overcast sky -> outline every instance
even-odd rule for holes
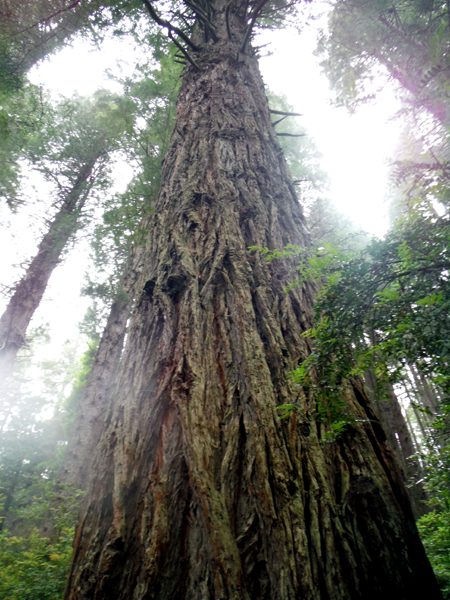
[[[329,174],[331,182],[330,197],[337,206],[370,233],[381,236],[387,229],[385,198],[387,178],[387,161],[394,153],[400,130],[400,123],[391,119],[399,107],[392,92],[387,87],[376,103],[360,107],[355,115],[349,115],[346,109],[332,106],[328,81],[319,66],[319,59],[313,55],[316,46],[317,28],[326,24],[323,19],[305,27],[300,35],[295,32],[283,30],[267,33],[262,43],[271,42],[265,50],[273,54],[260,60],[260,65],[265,82],[272,91],[285,94],[295,110],[303,115],[298,121],[309,131],[323,157],[323,168]],[[82,95],[90,94],[100,87],[107,87],[113,91],[120,91],[120,86],[105,75],[105,71],[131,73],[137,60],[136,52],[131,41],[115,39],[107,39],[100,50],[94,50],[83,41],[75,43],[39,66],[31,75],[32,80],[64,95],[70,95],[76,91]]]

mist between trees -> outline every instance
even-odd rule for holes
[[[397,81],[405,133],[391,166],[390,229],[383,240],[369,237],[332,206],[316,146],[287,100],[265,89],[258,67],[257,31],[291,26],[306,27],[316,9],[309,3],[213,1],[154,4],[148,0],[73,2],[38,1],[0,8],[0,192],[5,211],[41,214],[36,256],[26,257],[16,284],[5,286],[6,310],[0,319],[1,463],[0,598],[85,599],[89,598],[284,599],[435,598],[450,597],[449,416],[449,273],[448,70],[449,15],[447,4],[414,0],[365,2],[337,0],[329,5],[329,30],[319,35],[318,46],[337,101],[351,109],[383,94],[372,82]],[[66,45],[75,33],[99,44],[109,34],[131,36],[146,56],[131,76],[119,78],[121,94],[99,89],[92,97],[55,100],[26,80],[31,66]],[[92,300],[78,340],[67,340],[57,359],[45,358],[49,332],[31,321],[46,294],[53,271],[86,239],[91,249],[83,293]],[[113,192],[112,182],[122,160],[133,167],[133,176],[124,193]],[[47,182],[31,199],[25,181],[32,170]]]

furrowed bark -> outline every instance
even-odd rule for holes
[[[88,180],[94,166],[94,162],[83,165],[72,188],[60,209],[56,214],[38,247],[38,251],[17,286],[0,320],[0,382],[11,373],[18,352],[25,343],[25,335],[30,322],[44,295],[50,276],[57,265],[68,242],[76,231],[80,214],[89,193],[89,185]]]
[[[336,443],[323,443],[324,425],[316,422],[314,396],[294,385],[288,374],[310,351],[301,335],[309,326],[314,293],[309,285],[285,291],[296,275],[296,265],[285,261],[266,263],[261,255],[247,252],[250,244],[279,249],[289,243],[308,246],[309,238],[271,119],[255,57],[241,54],[244,24],[229,10],[231,41],[226,33],[226,3],[216,4],[215,24],[219,43],[208,43],[195,56],[201,72],[187,66],[179,97],[175,127],[162,172],[162,185],[147,247],[141,288],[145,288],[133,313],[118,380],[112,419],[99,444],[75,540],[73,559],[65,599],[169,600],[332,599],[409,599],[413,592],[433,599],[441,597],[416,531],[409,501],[396,465],[359,381],[349,382],[344,398],[355,421]],[[280,422],[276,406],[299,399],[299,409],[287,420]]]

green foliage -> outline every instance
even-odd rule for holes
[[[109,183],[106,177],[107,165],[113,152],[121,147],[120,143],[125,134],[133,125],[133,108],[125,98],[103,90],[99,90],[91,97],[82,98],[76,95],[69,99],[64,99],[54,108],[52,121],[28,142],[25,157],[35,170],[40,172],[50,182],[56,184],[57,193],[64,198],[63,191],[73,187],[83,166],[92,165],[89,183],[101,188]]]
[[[0,600],[60,600],[63,595],[72,553],[72,541],[74,535],[79,503],[82,492],[66,489],[61,498],[56,497],[53,481],[47,481],[41,488],[39,496],[32,496],[32,503],[25,509],[21,510],[21,520],[27,524],[27,535],[13,535],[7,531],[0,534],[0,571],[3,575],[0,579]],[[43,527],[53,534],[49,537],[42,533]]]
[[[127,20],[127,31],[136,29],[143,11],[142,3],[137,0],[89,0],[89,2],[62,2],[58,0],[23,0],[11,2],[3,2],[0,6],[0,86],[18,87],[22,78],[34,64],[63,46],[77,33],[90,40],[99,41],[107,30],[113,30],[115,34],[122,34],[123,20]]]
[[[36,364],[30,356],[22,355],[19,359],[14,378],[10,379],[2,390],[2,399],[0,411],[0,496],[2,507],[0,511],[0,530],[4,527],[16,533],[30,527],[28,511],[34,502],[33,498],[42,496],[43,491],[50,482],[54,485],[67,439],[64,431],[68,417],[65,405],[75,369],[77,351],[73,344],[67,344],[62,350],[60,357],[56,360],[45,360]],[[36,382],[36,371],[40,376],[40,381]],[[33,526],[39,526],[38,522],[33,521]],[[28,353],[33,350],[29,346]]]
[[[389,385],[401,380],[406,366],[414,363],[446,396],[450,395],[450,318],[450,287],[448,279],[450,264],[450,230],[447,216],[438,217],[421,206],[407,219],[400,219],[394,229],[382,240],[374,239],[361,251],[351,254],[343,252],[332,245],[325,243],[312,253],[291,245],[282,250],[271,251],[267,248],[250,248],[259,251],[269,260],[300,256],[299,279],[291,285],[300,285],[306,280],[315,282],[319,287],[313,326],[305,335],[313,340],[313,351],[292,375],[295,382],[306,389],[312,389],[318,401],[318,417],[333,425],[336,432],[349,423],[343,399],[348,379],[372,369],[378,382],[377,395],[383,396]],[[289,415],[292,408],[288,405],[280,409],[283,418]]]
[[[379,91],[374,80],[386,79],[386,75],[399,83],[410,96],[414,108],[426,109],[440,119],[446,114],[441,105],[445,103],[448,84],[448,66],[447,49],[449,41],[448,8],[444,2],[428,2],[421,0],[392,0],[388,2],[377,0],[368,2],[360,0],[338,0],[334,4],[329,20],[329,33],[322,36],[318,50],[325,55],[323,66],[337,95],[338,102],[353,108],[357,103],[367,101]]]
[[[151,36],[152,51],[148,63],[137,65],[134,75],[120,82],[123,86],[123,100],[132,110],[134,117],[133,126],[128,128],[123,144],[128,160],[134,164],[134,177],[123,194],[118,194],[108,199],[103,216],[103,223],[97,226],[93,246],[97,265],[108,264],[114,257],[120,265],[127,256],[130,245],[134,243],[142,243],[145,238],[143,223],[151,213],[159,191],[161,166],[172,131],[175,111],[175,100],[179,89],[181,68],[173,59],[176,48],[166,43],[160,34]]]
[[[92,326],[96,318],[98,323],[104,323],[106,314],[120,287],[119,281],[128,259],[131,248],[144,244],[148,236],[148,224],[159,192],[161,166],[173,128],[175,101],[179,88],[181,67],[173,60],[176,49],[173,45],[167,44],[163,36],[159,33],[155,35],[148,34],[147,41],[153,46],[147,63],[138,65],[132,76],[120,81],[124,88],[123,96],[128,104],[133,107],[133,113],[136,117],[123,142],[127,157],[134,167],[134,175],[125,192],[105,198],[104,209],[101,221],[95,227],[91,244],[95,271],[91,271],[82,293],[93,298],[89,319]]]
[[[417,523],[418,529],[428,557],[432,566],[443,595],[446,600],[450,598],[450,510],[441,512],[433,511],[421,517]]]
[[[15,379],[4,389],[0,411],[0,569],[0,599],[9,600],[61,600],[72,553],[72,541],[81,493],[70,486],[59,486],[56,491],[55,485],[67,438],[65,432],[69,415],[67,404],[70,397],[68,393],[74,376],[77,352],[73,344],[66,344],[57,361],[47,359],[36,364],[30,355],[35,352],[37,344],[47,341],[45,333],[39,330],[19,361]],[[84,371],[80,371],[77,381],[82,386]],[[40,381],[36,382],[36,369],[40,373]]]
[[[40,88],[29,84],[24,85],[13,93],[9,90],[0,88],[0,199],[4,199],[11,209],[15,209],[22,200],[20,189],[21,170],[19,161],[23,156],[26,149],[33,139],[52,119],[52,109]]]
[[[427,446],[422,453],[421,457],[426,468],[427,475],[425,485],[431,499],[429,503],[433,510],[419,519],[417,524],[422,541],[445,599],[450,599],[450,468],[450,445],[445,445],[440,447],[436,445],[436,433],[428,441]]]
[[[380,380],[392,383],[401,379],[403,368],[408,364],[415,364],[447,394],[449,390],[450,336],[450,287],[448,281],[448,269],[450,265],[450,236],[447,218],[432,216],[422,211],[413,218],[401,223],[382,240],[373,240],[364,251],[354,256],[344,255],[327,246],[310,258],[306,266],[301,266],[301,277],[314,280],[321,278],[323,282],[315,310],[315,327],[307,333],[315,341],[315,350],[297,374],[301,381],[312,371],[318,374],[320,385],[330,390],[338,390],[347,377],[364,373],[369,367],[375,369]]]
[[[2,574],[0,581],[0,600],[61,600],[64,592],[72,551],[72,542],[74,529],[67,529],[55,542],[42,536],[35,529],[28,538],[0,534],[0,570]]]

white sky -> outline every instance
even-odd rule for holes
[[[261,68],[265,82],[273,92],[285,94],[296,111],[305,115],[298,120],[309,132],[323,156],[322,168],[329,173],[331,181],[329,196],[341,211],[347,214],[365,230],[381,236],[387,228],[386,207],[383,203],[387,182],[387,158],[393,155],[401,124],[389,120],[398,108],[392,93],[386,92],[375,105],[362,107],[352,117],[343,109],[337,109],[330,106],[328,83],[318,65],[318,59],[313,56],[316,34],[312,25],[300,35],[284,31],[270,33],[272,56],[261,59]],[[105,75],[107,68],[117,73],[119,68],[126,74],[132,72],[136,59],[133,42],[117,39],[106,39],[100,50],[96,50],[79,40],[44,62],[31,72],[30,78],[35,83],[42,83],[56,98],[58,94],[69,96],[76,92],[81,95],[91,94],[100,87],[120,91],[119,86]],[[68,256],[63,267],[58,268],[53,275],[48,292],[33,324],[46,321],[53,315],[60,315],[54,322],[52,337],[54,341],[62,342],[76,332],[77,323],[83,316],[90,300],[79,298],[78,293],[85,269],[86,247],[81,244]],[[130,172],[118,171],[117,187],[125,187]],[[12,253],[10,244],[7,252],[2,251],[0,239],[0,250],[4,257]],[[24,241],[15,240],[23,248]],[[4,278],[0,267],[0,282]]]
[[[401,122],[390,120],[399,107],[392,92],[387,88],[376,103],[360,107],[355,115],[351,115],[343,108],[333,108],[327,78],[321,72],[318,58],[313,55],[316,44],[316,31],[321,22],[313,22],[300,34],[284,30],[272,32],[267,35],[272,55],[261,60],[260,65],[265,82],[272,91],[285,94],[296,111],[305,115],[298,120],[307,129],[323,156],[322,167],[330,175],[331,185],[329,196],[338,207],[366,230],[378,236],[383,235],[387,229],[386,208],[383,202],[385,196],[387,179],[387,159],[393,155],[400,134]],[[70,95],[77,91],[80,95],[92,94],[96,89],[103,87],[120,92],[120,86],[105,75],[106,70],[131,74],[136,60],[136,49],[131,41],[115,39],[106,39],[100,50],[94,50],[83,41],[65,49],[32,71],[31,78],[35,83],[41,83],[53,90],[55,94]]]
[[[329,196],[338,208],[349,216],[365,230],[381,237],[387,230],[386,208],[384,204],[388,173],[388,159],[393,156],[400,133],[402,123],[390,120],[399,107],[391,90],[386,89],[376,104],[361,106],[353,116],[345,109],[332,106],[328,81],[319,66],[319,59],[313,55],[316,45],[316,28],[306,28],[300,35],[278,31],[271,34],[273,56],[261,60],[261,69],[266,83],[275,93],[284,93],[296,111],[305,116],[298,119],[311,135],[323,157],[322,166],[329,175],[331,182]]]

